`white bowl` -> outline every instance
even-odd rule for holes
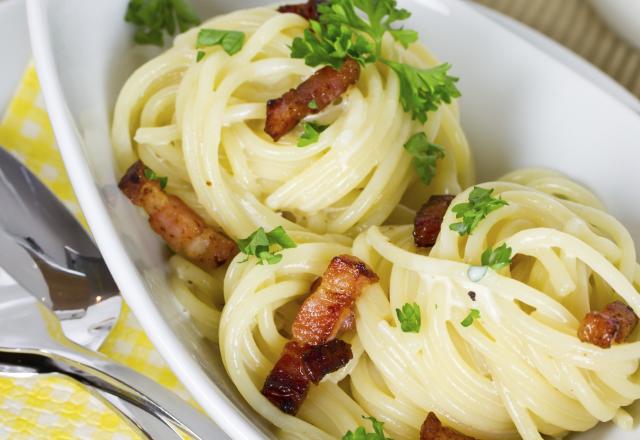
[[[161,243],[116,187],[117,177],[109,137],[111,113],[118,91],[128,75],[142,62],[141,51],[132,48],[132,29],[122,20],[127,0],[27,0],[34,53],[51,118],[74,188],[96,239],[126,299],[157,348],[203,408],[232,438],[253,439],[269,435],[268,426],[248,408],[224,373],[217,349],[202,341],[172,295],[167,283]],[[451,64],[461,79],[463,123],[475,152],[480,179],[491,179],[518,167],[548,167],[564,172],[593,188],[615,215],[640,239],[640,205],[636,202],[640,181],[640,117],[583,78],[458,0],[408,0],[399,2],[414,13],[408,26],[420,30],[425,43]],[[204,16],[259,4],[256,0],[218,0],[200,4]],[[580,439],[632,440],[638,433],[623,433],[606,424],[594,431],[574,437]]]
[[[592,4],[599,12],[607,23],[611,26],[623,37],[637,48],[640,49],[640,2],[636,0],[591,0]]]

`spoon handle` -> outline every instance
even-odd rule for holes
[[[41,373],[62,373],[92,387],[124,400],[160,420],[170,427],[174,426],[182,430],[193,438],[199,440],[215,438],[228,438],[208,417],[175,394],[143,375],[125,366],[112,361],[102,354],[88,350],[74,344],[69,346],[49,346],[45,350],[31,349],[16,350],[11,348],[0,347],[0,362],[33,369]]]

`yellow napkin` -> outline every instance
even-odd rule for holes
[[[139,438],[129,425],[95,396],[73,380],[60,376],[40,376],[35,378],[12,379],[0,377],[0,439],[69,439],[124,440]],[[84,224],[82,215],[67,177],[46,112],[35,69],[29,66],[0,126],[0,144],[9,150],[43,180],[47,185]],[[102,352],[157,381],[185,398],[190,397],[155,350],[131,312],[125,305],[118,323],[101,349]]]

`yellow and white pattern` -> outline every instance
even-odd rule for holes
[[[69,440],[74,439],[113,440],[126,440],[139,438],[127,423],[105,405],[102,400],[71,379],[62,376],[51,375],[31,378],[13,379],[0,377],[0,439],[20,440],[25,439]],[[63,166],[45,108],[35,70],[29,67],[0,125],[0,144],[10,151],[40,177],[55,194],[84,222]],[[131,312],[125,305],[118,323],[100,351],[114,359],[129,366],[153,379],[188,399],[188,394],[155,350]]]

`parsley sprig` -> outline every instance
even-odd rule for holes
[[[468,202],[460,203],[454,206],[452,209],[458,219],[462,218],[461,222],[454,223],[449,226],[450,229],[457,232],[462,236],[471,234],[481,221],[491,212],[503,206],[508,205],[508,202],[500,198],[496,198],[492,196],[494,189],[487,189],[475,186],[469,196]]]
[[[321,125],[310,122],[303,122],[303,133],[299,139],[297,145],[299,147],[305,147],[312,144],[316,143],[319,139],[320,134],[329,126],[327,125]]]
[[[426,134],[422,132],[414,134],[404,145],[404,148],[413,156],[412,165],[423,183],[427,185],[431,183],[436,171],[436,161],[445,157],[445,149],[428,141]]]
[[[395,310],[403,332],[410,333],[408,332],[418,333],[420,329],[421,323],[421,313],[419,305],[416,303],[406,303],[402,306],[402,310],[397,308]]]
[[[160,185],[161,189],[165,189],[168,183],[168,177],[164,176],[159,176],[150,168],[145,166],[144,169],[144,174],[145,178],[151,181],[158,181]]]
[[[271,264],[275,264],[281,261],[283,255],[278,252],[283,249],[294,248],[298,245],[291,239],[282,226],[279,226],[267,233],[261,226],[248,237],[237,241],[238,246],[241,252],[245,254],[248,258],[243,261],[248,261],[249,256],[254,256],[258,258],[258,264],[262,265],[266,263]]]
[[[494,270],[498,270],[511,264],[512,260],[511,258],[512,252],[512,248],[503,243],[503,244],[495,248],[496,249],[489,248],[484,251],[481,256],[481,264]]]
[[[233,55],[242,49],[244,44],[245,34],[239,31],[212,29],[204,28],[199,31],[196,42],[196,48],[199,49],[219,45],[223,48],[226,53]],[[201,59],[204,55],[199,55],[203,51],[199,51],[198,56]]]
[[[200,23],[197,13],[188,0],[130,0],[127,9],[124,20],[136,26],[136,31],[134,35],[134,42],[141,44],[150,44],[160,46],[164,45],[164,38],[165,32],[173,36],[177,30],[183,32]]]
[[[361,426],[356,429],[355,432],[349,431],[342,437],[342,440],[393,440],[385,436],[383,429],[384,423],[378,421],[372,416],[367,417],[363,416],[363,418],[371,421],[374,432],[372,433],[367,433],[364,427]]]
[[[303,37],[294,38],[291,48],[291,57],[304,59],[306,64],[311,66],[328,65],[339,68],[346,57],[351,57],[362,65],[379,61],[386,64],[398,75],[400,82],[400,100],[404,110],[423,123],[427,121],[427,113],[436,109],[443,102],[449,103],[460,94],[455,84],[459,79],[447,74],[451,65],[445,64],[429,69],[419,68],[381,57],[382,43],[385,33],[390,33],[394,39],[406,48],[418,39],[418,32],[391,26],[397,22],[407,19],[411,15],[409,11],[397,8],[396,0],[331,0],[318,5],[319,21],[310,20],[309,28],[305,30]]]
[[[476,319],[480,319],[480,311],[477,309],[471,309],[468,315],[460,322],[463,327],[467,327],[471,326]]]

